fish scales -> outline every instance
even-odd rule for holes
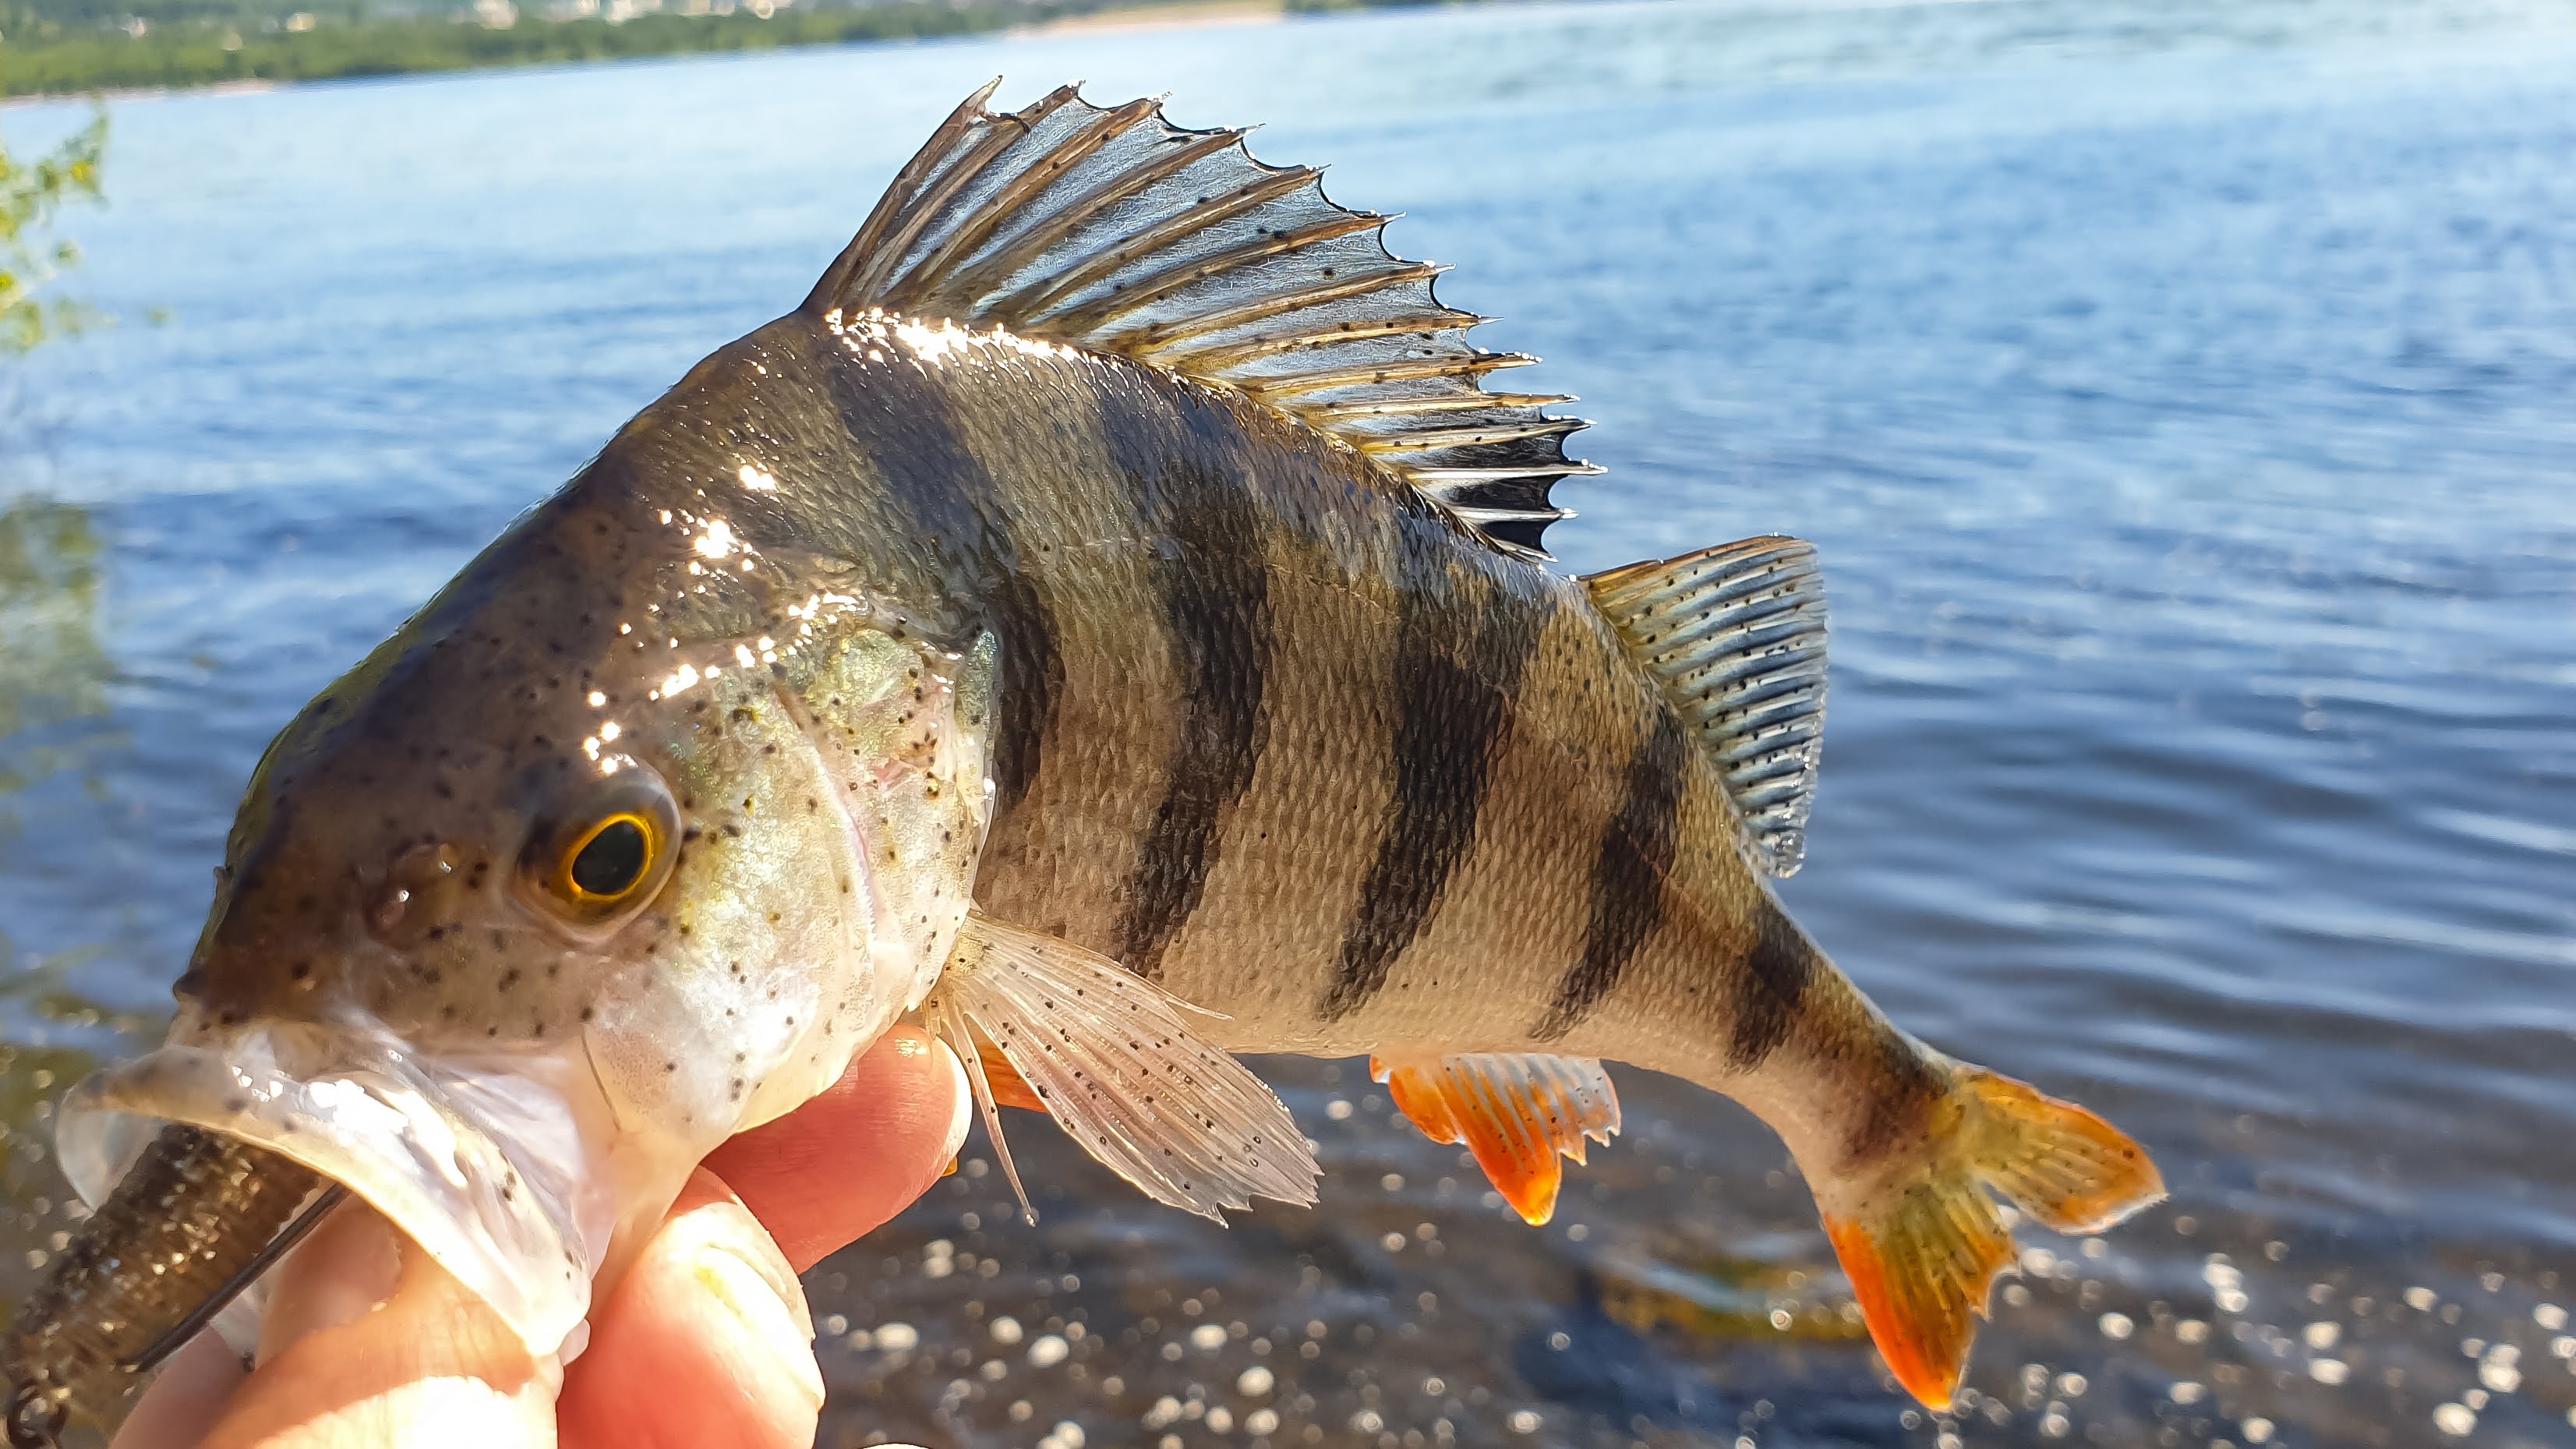
[[[2065,1232],[2105,1228],[2162,1193],[2144,1152],[2095,1115],[1933,1050],[1887,1020],[1790,919],[1766,882],[1800,863],[1825,701],[1823,592],[1812,546],[1768,535],[1573,579],[1544,568],[1554,483],[1582,473],[1550,395],[1486,391],[1487,375],[1532,360],[1467,345],[1472,325],[1305,170],[1260,167],[1232,133],[1178,130],[1148,101],[1101,111],[1067,87],[1010,116],[985,111],[986,89],[948,118],[800,309],[711,354],[282,733],[249,785],[167,1044],[79,1086],[59,1114],[62,1162],[95,1203],[133,1160],[128,1126],[161,1123],[131,1182],[191,1181],[180,1145],[213,1134],[299,1200],[315,1172],[389,1216],[543,1354],[563,1350],[709,1149],[809,1099],[897,1020],[916,1016],[962,1057],[1014,1188],[998,1103],[1043,1109],[1101,1161],[1159,1200],[1214,1217],[1263,1197],[1312,1204],[1319,1168],[1285,1106],[1228,1053],[1359,1054],[1426,1135],[1464,1145],[1522,1217],[1546,1221],[1564,1169],[1620,1125],[1606,1060],[1669,1072],[1735,1097],[1778,1131],[1806,1175],[1872,1336],[1905,1389],[1946,1408],[1992,1282],[2015,1256],[1995,1195]],[[84,1242],[22,1316],[6,1364],[39,1443],[60,1406],[105,1402],[119,1386],[80,1305],[135,1299],[113,1265],[150,1247],[153,1225],[121,1211]],[[240,1280],[285,1238],[180,1192]]]
[[[1034,613],[1058,672],[1047,714],[1014,712],[1006,678],[1000,755],[1019,751],[1031,795],[1000,812],[977,874],[978,903],[999,918],[1032,923],[1159,978],[1174,993],[1235,1018],[1208,1034],[1229,1047],[1349,1054],[1422,1038],[1480,1051],[1616,1040],[1618,1058],[1708,1081],[1756,1071],[1793,1032],[1838,1065],[1904,1084],[1914,1048],[1849,989],[1807,998],[1807,982],[1831,970],[1734,851],[1715,772],[1573,585],[1477,547],[1453,520],[1356,454],[1321,446],[1275,414],[1122,360],[1036,356],[988,339],[945,340],[930,366],[893,347],[836,347],[821,322],[789,317],[758,334],[757,362],[714,370],[663,400],[716,455],[637,466],[613,443],[600,464],[625,476],[687,480],[680,500],[727,514],[745,539],[774,559],[840,548],[853,521],[894,516],[921,547],[917,574],[870,581],[896,598],[937,597],[952,614],[950,642],[998,624],[1006,658]],[[725,474],[765,424],[771,371],[829,369],[842,470],[807,490],[792,459],[762,455],[779,489],[754,497]],[[1852,1120],[1818,1127],[1856,1141],[1887,1106],[1779,1072],[1783,1098],[1848,1103]],[[1374,984],[1353,987],[1355,938]],[[1638,1005],[1614,1010],[1625,981]]]

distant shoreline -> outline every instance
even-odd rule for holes
[[[105,103],[158,99],[180,94],[199,95],[250,95],[274,91],[289,83],[262,79],[249,79],[190,85],[154,85],[115,87],[89,91],[38,92],[0,94],[0,110],[90,98]]]
[[[760,8],[719,14],[642,13],[615,23],[597,16],[563,20],[520,18],[501,0],[484,0],[508,13],[506,25],[423,19],[378,20],[249,34],[213,23],[150,30],[137,36],[101,31],[0,45],[0,104],[82,96],[132,100],[176,93],[256,92],[291,83],[708,53],[794,49],[992,33],[1035,35],[1124,32],[1276,23],[1293,14],[1473,0],[1151,0],[1142,4],[1100,0],[899,0],[857,8]]]
[[[1041,24],[1013,27],[1008,33],[1016,35],[1102,34],[1227,27],[1282,22],[1292,12],[1287,0],[1170,0],[1166,3],[1133,5],[1062,18]]]

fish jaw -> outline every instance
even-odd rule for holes
[[[621,1132],[581,1043],[570,1041],[476,1058],[419,1054],[379,1022],[352,1015],[322,1023],[262,1021],[173,1043],[87,1079],[64,1101],[56,1134],[63,1168],[87,1203],[101,1203],[162,1123],[184,1123],[252,1142],[340,1181],[399,1227],[509,1325],[533,1355],[571,1357],[581,1349],[594,1280],[609,1281],[675,1197],[696,1157],[666,1140]],[[253,1293],[216,1323],[236,1349],[254,1343],[265,1294]]]

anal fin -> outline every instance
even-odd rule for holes
[[[1620,1129],[1620,1111],[1615,1089],[1599,1060],[1540,1053],[1443,1054],[1430,1050],[1391,1048],[1371,1057],[1372,1078],[1387,1085],[1395,1105],[1433,1142],[1464,1144],[1508,1203],[1527,1222],[1537,1226],[1551,1220],[1562,1182],[1561,1156],[1584,1162],[1587,1138],[1605,1142]]]

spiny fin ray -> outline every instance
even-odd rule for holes
[[[1792,875],[1800,866],[1820,756],[1827,690],[1827,618],[1821,576],[1812,544],[1784,536],[1763,536],[1586,576],[1584,585],[1638,662],[1655,676],[1716,761],[1742,824],[1742,849],[1756,866],[1776,878]]]
[[[1395,258],[1382,241],[1386,217],[1344,209],[1324,196],[1318,170],[1256,162],[1235,130],[1189,131],[1170,125],[1154,100],[1101,109],[1064,86],[1011,115],[986,111],[989,85],[955,111],[907,166],[805,304],[815,314],[871,310],[981,325],[1121,356],[1236,390],[1357,447],[1503,553],[1543,561],[1543,529],[1568,513],[1549,497],[1558,479],[1599,471],[1564,454],[1564,439],[1584,423],[1542,413],[1553,397],[1483,392],[1483,374],[1528,359],[1477,349],[1464,336],[1484,319],[1442,305],[1433,294],[1437,267]],[[1473,497],[1458,497],[1453,481],[1463,472],[1478,475]]]

